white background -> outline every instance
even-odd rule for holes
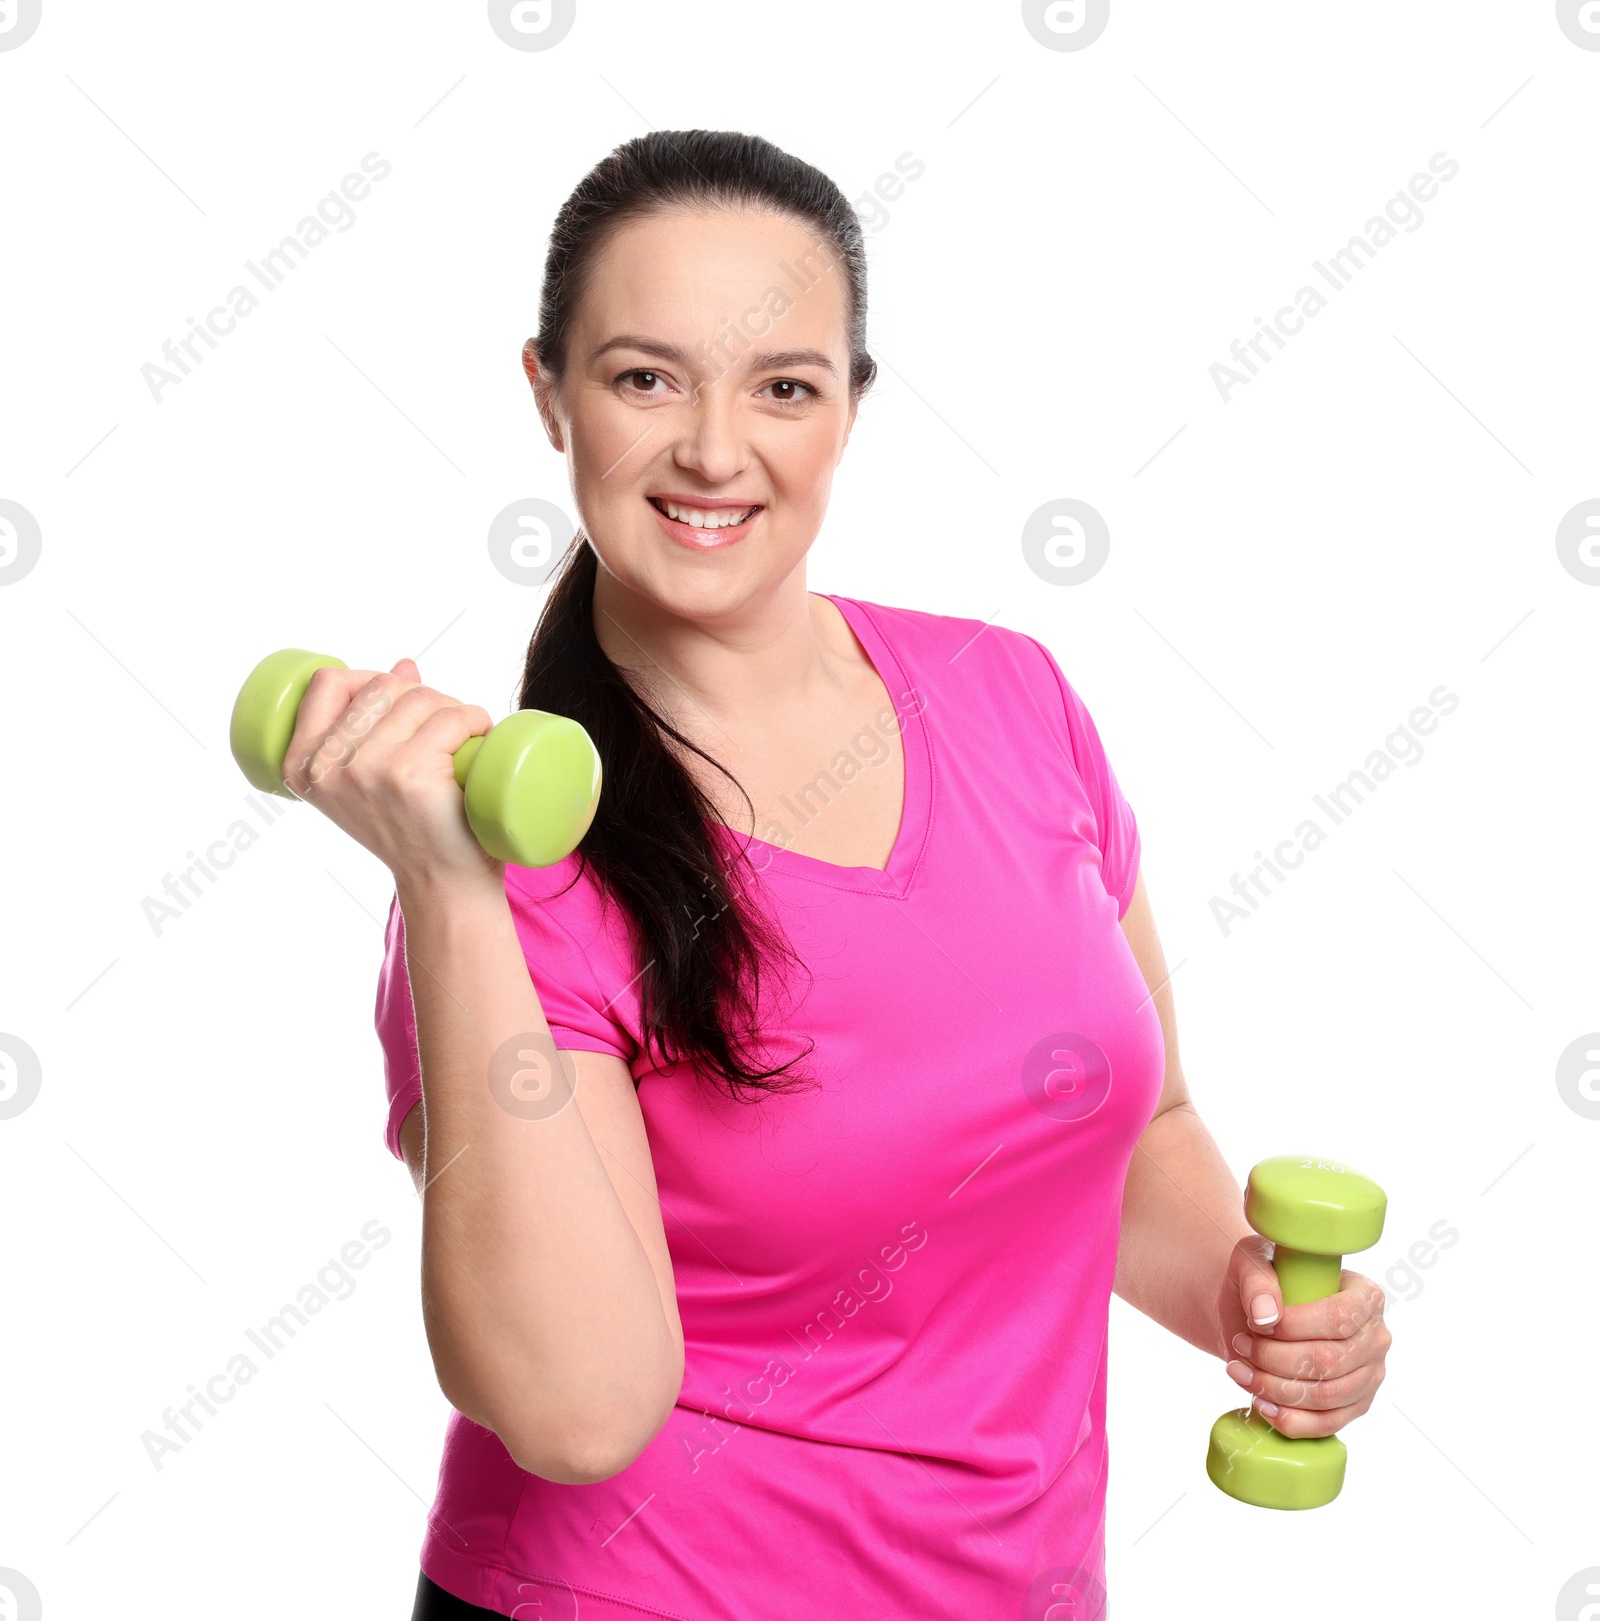
[[[1384,1240],[1354,1264],[1391,1288],[1392,1373],[1372,1414],[1352,1427],[1345,1495],[1312,1515],[1273,1515],[1223,1498],[1202,1473],[1207,1427],[1238,1395],[1217,1364],[1114,1301],[1108,1563],[1119,1616],[1549,1614],[1573,1573],[1598,1564],[1593,1208],[1600,1128],[1557,1092],[1557,1056],[1596,1028],[1595,661],[1600,595],[1557,561],[1556,524],[1597,489],[1594,185],[1600,57],[1566,38],[1550,5],[1116,5],[1105,35],[1079,52],[1036,44],[1014,6],[580,4],[570,36],[544,53],[502,44],[480,6],[45,5],[37,34],[0,58],[0,491],[40,523],[42,560],[0,593],[4,764],[0,1026],[39,1054],[41,1095],[0,1127],[0,1221],[5,1251],[0,1561],[37,1585],[48,1616],[407,1615],[446,1414],[419,1324],[417,1200],[381,1140],[385,1095],[372,1015],[387,873],[308,809],[295,807],[159,937],[140,902],[245,812],[225,733],[239,679],[266,650],[298,643],[369,666],[417,652],[432,684],[504,711],[541,598],[489,565],[489,519],[523,496],[572,504],[521,374],[550,220],[575,181],[613,146],[653,126],[750,129],[821,167],[855,200],[908,152],[926,166],[870,235],[869,343],[881,362],[812,555],[811,588],[1007,624],[1044,638],[1089,706],[1144,834],[1144,872],[1171,965],[1186,1069],[1200,1109],[1240,1177],[1265,1154],[1307,1150],[1350,1160],[1390,1191]],[[158,1472],[139,1440],[374,1217],[394,1238],[335,1303]],[[393,171],[290,279],[157,405],[139,372],[372,151]],[[1224,936],[1210,905],[1444,683],[1460,707],[1258,910]],[[1460,174],[1228,404],[1207,371],[1298,289],[1442,151]],[[1110,525],[1110,561],[1084,584],[1048,585],[1023,563],[1024,519],[1060,496],[1090,502]],[[1441,1221],[1459,1237],[1408,1272],[1407,1253]]]

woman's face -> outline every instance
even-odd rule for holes
[[[524,356],[552,445],[567,456],[574,499],[604,570],[667,614],[716,620],[773,591],[794,572],[821,527],[833,476],[854,420],[846,321],[848,288],[837,254],[799,223],[770,213],[675,209],[622,226],[597,256],[570,337],[564,378],[552,389],[531,351]],[[753,509],[755,516],[723,528],[711,525]]]

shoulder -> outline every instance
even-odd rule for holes
[[[868,620],[895,651],[941,657],[950,665],[974,652],[974,666],[992,663],[996,657],[1018,659],[1025,665],[1039,660],[1042,648],[1028,635],[984,620],[828,594],[847,616],[853,611]]]
[[[1024,736],[1047,735],[1081,775],[1099,744],[1086,707],[1050,649],[1027,633],[980,619],[835,597],[845,614],[855,609],[902,667],[913,705],[922,708],[941,707],[946,729],[964,725],[976,735],[991,735],[997,715],[1006,717],[1006,726]]]
[[[1053,657],[1041,643],[1025,633],[981,619],[832,596],[847,616],[852,609],[868,621],[902,662],[918,666],[918,683],[1024,691],[1051,709],[1059,708],[1063,693],[1056,684],[1064,679]]]
[[[623,909],[600,882],[591,863],[575,854],[548,868],[537,869],[506,865],[505,891],[519,941],[549,1026],[561,1047],[609,1052],[631,1062],[638,1055],[640,1042],[639,976],[629,923]]]
[[[604,942],[614,945],[625,932],[614,902],[581,852],[575,852],[547,868],[530,868],[509,864],[505,868],[506,895],[525,945],[531,937],[541,938],[547,949],[571,950],[575,955],[591,951]]]

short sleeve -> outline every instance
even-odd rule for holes
[[[619,909],[605,904],[591,876],[563,882],[558,876],[569,872],[570,859],[554,868],[537,870],[515,868],[507,870],[507,898],[540,1003],[559,1049],[605,1052],[631,1062],[640,1051],[626,1022],[638,1009],[638,989]],[[554,876],[559,885],[554,894],[539,892]]]
[[[624,969],[614,917],[609,919],[592,882],[571,885],[548,897],[525,890],[517,875],[539,882],[565,865],[536,874],[507,868],[506,894],[525,961],[557,1049],[605,1052],[631,1062],[638,1055],[638,1045],[622,1021],[624,1010],[637,1010],[636,986]],[[390,907],[374,1020],[383,1055],[389,1107],[386,1140],[392,1154],[403,1159],[399,1135],[405,1117],[421,1099],[420,1056],[406,951],[404,919],[396,896]],[[603,985],[616,981],[609,995]]]
[[[1102,879],[1108,894],[1117,900],[1119,921],[1126,914],[1137,882],[1141,850],[1140,831],[1133,811],[1123,794],[1107,758],[1097,728],[1086,706],[1062,673],[1053,655],[1036,639],[1028,637],[1045,660],[1059,693],[1071,754],[1094,814],[1102,860]]]

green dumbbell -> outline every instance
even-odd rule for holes
[[[453,755],[455,778],[464,791],[467,820],[480,845],[494,859],[529,867],[552,866],[574,850],[593,821],[601,785],[601,763],[591,738],[576,720],[526,708],[498,723],[486,736],[471,738]],[[314,672],[321,667],[348,668],[341,660],[300,649],[283,649],[264,658],[246,678],[231,714],[230,743],[234,758],[251,784],[262,791],[294,799],[283,778],[284,761],[300,707]]]
[[[1343,1256],[1374,1246],[1382,1234],[1387,1196],[1373,1181],[1341,1163],[1291,1155],[1265,1159],[1250,1172],[1244,1210],[1251,1227],[1274,1242],[1273,1263],[1285,1305],[1304,1303],[1339,1291]],[[1305,1509],[1324,1505],[1338,1496],[1344,1482],[1347,1450],[1337,1436],[1289,1438],[1278,1432],[1251,1407],[1224,1414],[1212,1427],[1206,1465],[1208,1476],[1222,1491],[1242,1502],[1275,1509]]]

